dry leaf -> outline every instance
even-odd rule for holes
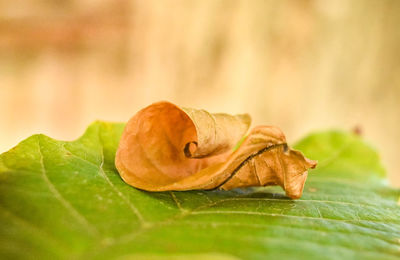
[[[130,119],[125,128],[121,138],[115,161],[117,169],[125,182],[137,188],[149,191],[186,190],[213,189],[218,188],[226,190],[239,187],[275,185],[280,185],[290,198],[299,198],[302,194],[303,189],[307,176],[307,169],[316,167],[316,162],[305,158],[301,152],[290,149],[287,145],[285,137],[279,128],[272,126],[257,126],[247,133],[251,120],[249,115],[211,114],[203,110],[181,108],[169,102],[158,102],[143,109]],[[234,150],[238,142],[242,142],[238,149]]]

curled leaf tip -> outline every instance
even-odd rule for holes
[[[240,187],[277,185],[281,186],[290,198],[299,198],[302,194],[309,168],[314,168],[318,162],[306,158],[301,152],[289,148],[284,135],[280,129],[274,126],[257,126],[249,131],[251,120],[249,114],[231,115],[222,113],[212,114],[206,111],[188,108],[181,108],[169,102],[162,101],[151,105],[141,110],[129,120],[122,135],[115,159],[115,163],[120,175],[125,182],[137,188],[149,191],[188,190],[199,190],[222,189],[227,190]]]

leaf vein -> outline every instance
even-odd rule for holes
[[[107,183],[116,194],[128,205],[130,209],[137,217],[139,222],[142,226],[146,224],[146,222],[143,217],[142,215],[136,207],[127,197],[123,195],[121,191],[119,191],[111,181],[104,171],[103,167],[104,163],[104,145],[102,141],[102,139],[100,135],[100,129],[98,129],[98,135],[99,141],[101,145],[101,163],[99,167],[99,172],[101,176],[105,179]]]
[[[80,214],[61,194],[48,177],[44,161],[44,156],[42,152],[42,147],[40,139],[40,136],[38,136],[38,150],[40,157],[40,161],[42,178],[46,184],[50,191],[54,196],[69,212],[81,225],[85,227],[88,232],[92,235],[98,235],[98,233],[97,229],[88,222],[85,217]]]

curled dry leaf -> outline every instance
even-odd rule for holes
[[[303,188],[308,174],[307,169],[316,167],[316,162],[305,158],[301,152],[290,149],[287,145],[285,137],[279,128],[272,126],[258,126],[248,132],[251,120],[250,115],[211,114],[203,110],[181,108],[169,102],[158,102],[147,107],[138,112],[127,124],[122,135],[116,156],[115,164],[123,180],[127,183],[137,188],[149,191],[187,190],[214,189],[218,188],[226,190],[239,187],[275,185],[280,185],[290,198],[299,198],[302,194]]]

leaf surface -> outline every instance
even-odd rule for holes
[[[306,258],[311,259],[398,259],[400,255],[400,208],[397,203],[400,192],[385,185],[384,171],[380,163],[377,153],[357,136],[335,131],[313,134],[300,141],[295,147],[303,151],[307,157],[319,160],[320,167],[311,171],[301,199],[294,201],[284,196],[281,188],[275,187],[238,189],[227,191],[146,192],[133,188],[122,181],[114,166],[114,157],[124,125],[115,123],[97,122],[92,124],[81,138],[72,142],[58,141],[42,135],[34,135],[0,156],[0,258],[9,259],[43,258],[68,259],[226,259]]]

